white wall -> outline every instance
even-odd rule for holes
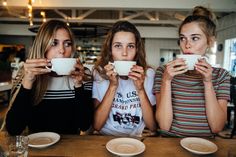
[[[177,49],[179,48],[177,44],[177,39],[158,39],[146,38],[145,41],[145,45],[147,56],[147,60],[148,64],[155,68],[160,65],[160,49]]]

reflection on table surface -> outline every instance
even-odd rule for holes
[[[77,135],[62,135],[59,142],[49,147],[41,149],[29,148],[29,156],[34,157],[41,157],[45,156],[50,157],[54,156],[55,157],[96,157],[110,157],[115,156],[106,150],[106,144],[108,141],[117,137],[110,136],[88,135],[81,136]],[[136,139],[142,140],[146,147],[145,152],[137,156],[140,157],[194,157],[200,155],[193,154],[181,147],[180,142],[181,138],[174,138],[152,137],[144,137]],[[236,139],[223,139],[217,138],[215,139],[207,139],[215,143],[218,147],[218,151],[215,153],[207,156],[218,157],[227,157],[228,151],[230,146],[236,145]],[[0,132],[0,145],[6,150],[7,146],[6,141],[8,137],[6,132]]]

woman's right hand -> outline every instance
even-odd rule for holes
[[[116,72],[114,70],[114,66],[113,65],[108,63],[108,64],[104,66],[104,68],[106,72],[106,74],[110,82],[110,85],[112,85],[117,87],[118,85],[118,76]]]
[[[174,76],[185,73],[188,69],[187,65],[186,64],[184,59],[181,58],[177,58],[179,59],[176,59],[167,63],[166,66],[166,70],[165,68],[163,80],[171,81],[174,77]]]
[[[50,60],[44,59],[27,59],[25,63],[24,64],[24,74],[23,83],[22,81],[24,88],[31,89],[32,87],[32,85],[35,80],[37,75],[40,75],[45,74],[51,72],[51,70],[47,69],[46,66],[51,66]]]

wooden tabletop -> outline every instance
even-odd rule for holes
[[[106,144],[108,141],[117,137],[108,136],[90,135],[78,136],[80,135],[62,135],[60,141],[53,145],[46,148],[29,148],[29,157],[88,157],[110,157],[115,156],[106,150]],[[141,154],[137,157],[193,157],[200,156],[187,151],[181,147],[180,142],[181,138],[174,138],[152,137],[145,137],[143,138],[139,138],[139,140],[142,140],[146,147],[145,151]],[[236,139],[223,139],[217,138],[215,139],[207,139],[215,143],[218,147],[218,151],[213,154],[207,156],[216,157],[227,157],[228,151],[230,146],[234,145],[236,150]],[[6,140],[7,136],[2,132],[0,132],[0,144],[5,150],[7,147]]]

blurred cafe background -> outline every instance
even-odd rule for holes
[[[217,19],[217,41],[214,47],[208,55],[210,62],[213,66],[218,66],[223,67],[229,71],[232,76],[236,76],[236,0],[164,0],[74,0],[0,0],[0,108],[7,105],[9,97],[9,91],[11,87],[11,81],[15,76],[18,69],[23,63],[31,46],[40,25],[44,22],[50,19],[60,19],[65,21],[72,29],[76,37],[76,42],[77,48],[76,55],[80,56],[81,60],[85,66],[91,68],[96,60],[99,58],[101,46],[105,36],[112,24],[118,20],[128,20],[136,25],[145,43],[147,55],[147,62],[154,68],[169,61],[174,59],[176,55],[180,53],[177,41],[178,26],[185,17],[189,15],[194,6],[201,5],[211,8],[216,15]],[[233,111],[228,120],[232,119],[234,112]],[[4,115],[0,113],[0,118]]]

